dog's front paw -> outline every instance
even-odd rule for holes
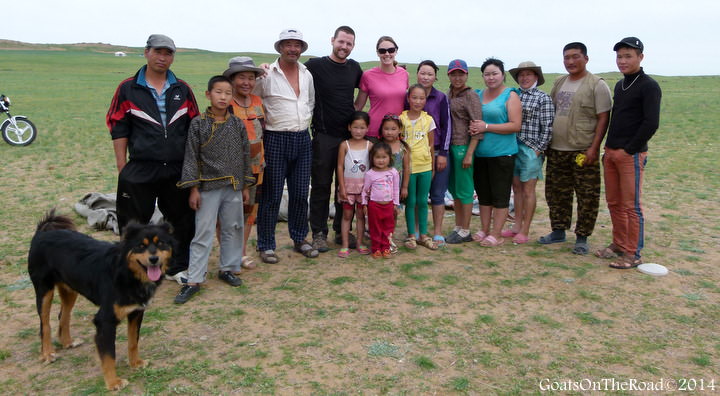
[[[117,378],[117,379],[111,382],[106,383],[106,385],[107,389],[113,391],[120,390],[127,386],[130,383],[126,380],[121,378]]]
[[[44,353],[41,355],[40,360],[46,364],[47,364],[51,363],[55,361],[57,357],[56,353],[53,350],[52,352]]]
[[[141,359],[137,359],[133,361],[130,361],[129,363],[130,367],[135,368],[143,368],[148,366],[150,361]]]

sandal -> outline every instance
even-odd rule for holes
[[[642,264],[642,260],[640,258],[636,258],[632,256],[627,255],[623,255],[613,262],[609,264],[609,268],[620,269],[629,269],[637,267],[638,265]]]
[[[511,238],[517,235],[519,233],[515,231],[510,229],[509,229],[501,231],[501,235],[502,237]]]
[[[484,240],[480,242],[481,246],[486,247],[498,247],[504,244],[505,240],[503,238],[497,239],[493,236],[492,235],[488,235]]]
[[[431,250],[435,250],[439,249],[437,244],[433,239],[426,235],[424,235],[419,239],[418,244],[427,248]]]
[[[519,233],[513,237],[512,242],[516,244],[524,244],[528,242],[529,242],[529,237],[523,234]]]
[[[261,259],[264,263],[271,264],[277,264],[279,261],[279,259],[275,253],[274,250],[271,249],[267,250],[258,252]]]
[[[362,255],[366,255],[371,253],[370,249],[366,246],[362,245],[359,245],[357,248],[358,253]]]
[[[241,267],[247,269],[254,269],[258,266],[257,265],[250,256],[243,256],[242,259],[241,263]]]
[[[435,235],[433,238],[434,243],[435,243],[438,248],[442,248],[446,246],[446,241],[443,235]]]
[[[307,258],[316,258],[319,254],[318,250],[314,249],[311,244],[303,240],[304,241],[294,243],[294,250],[302,255]]]
[[[393,236],[392,232],[388,237],[389,243],[389,249],[391,253],[396,253],[398,252],[398,248],[392,238]]]
[[[564,235],[560,238],[556,238],[553,234],[553,232],[549,233],[549,234],[542,236],[538,239],[538,243],[543,244],[548,244],[561,243],[566,241],[566,237]]]
[[[604,259],[613,259],[619,257],[623,255],[623,251],[618,248],[614,243],[611,243],[606,247],[598,250],[594,253],[596,257]]]
[[[350,253],[350,252],[349,248],[341,248],[338,252],[338,257],[342,258],[346,258],[349,257]]]
[[[405,247],[409,248],[410,249],[414,249],[417,247],[417,243],[416,239],[414,235],[411,235],[407,237],[404,242]]]
[[[480,229],[477,233],[473,234],[472,235],[472,239],[477,242],[482,242],[487,236],[487,234],[481,230]]]
[[[574,254],[581,255],[587,255],[589,252],[589,245],[585,242],[576,242],[572,250],[573,255]]]

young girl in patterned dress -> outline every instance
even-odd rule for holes
[[[356,220],[357,242],[357,251],[361,254],[369,254],[370,250],[363,244],[363,239],[365,227],[365,220],[361,204],[361,195],[365,173],[369,168],[368,154],[372,144],[366,137],[370,120],[368,114],[359,110],[351,116],[348,126],[351,138],[340,144],[338,154],[337,175],[339,199],[343,204],[342,221],[341,225],[342,247],[338,253],[338,257],[345,258],[349,256],[349,234],[354,213]]]

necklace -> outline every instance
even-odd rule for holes
[[[627,88],[625,88],[624,83],[624,78],[621,84],[622,90],[625,91],[629,89],[635,82],[638,78],[639,78],[640,74],[638,74],[633,81],[629,84]]]

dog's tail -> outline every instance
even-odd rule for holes
[[[57,215],[54,208],[49,211],[45,215],[38,224],[37,227],[36,232],[55,230],[67,229],[72,230],[76,230],[76,227],[72,219],[66,216],[61,215]]]

